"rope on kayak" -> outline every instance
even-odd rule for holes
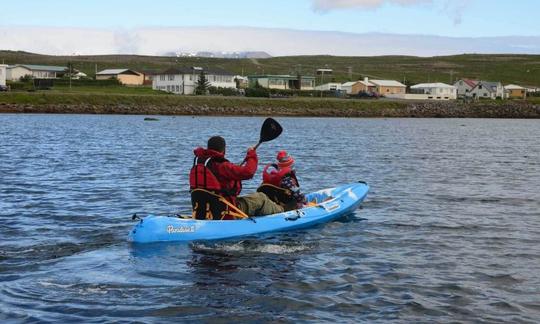
[[[254,220],[236,206],[225,199],[224,197],[220,196],[219,199],[222,202],[235,211],[233,212],[228,211],[234,216],[242,219],[249,218],[254,221]]]

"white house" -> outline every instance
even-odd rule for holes
[[[6,86],[6,81],[7,65],[3,64],[0,64],[0,86]]]
[[[457,87],[443,83],[423,83],[411,86],[411,90],[418,94],[422,94],[426,95],[426,99],[431,100],[450,100],[457,99]]]
[[[67,67],[58,66],[54,66],[36,65],[16,64],[18,65],[12,65],[7,67],[7,80],[15,81],[19,81],[21,77],[30,76],[36,79],[54,79],[62,76],[67,72]]]
[[[315,87],[315,90],[322,91],[338,91],[342,90],[342,84],[340,83],[327,83]]]
[[[475,87],[469,92],[467,96],[477,99],[479,98],[494,99],[500,98],[503,99],[505,98],[504,87],[500,82],[495,82],[479,81]]]
[[[236,88],[236,83],[234,79],[234,75],[225,71],[217,70],[208,70],[198,67],[194,67],[190,68],[172,68],[156,74],[153,79],[152,88],[155,90],[159,90],[179,94],[194,94],[201,71],[204,71],[205,75],[211,86],[225,88]]]
[[[467,96],[468,96],[469,92],[477,85],[479,81],[475,80],[467,79],[461,79],[457,81],[454,84],[457,90],[457,96],[460,98]]]

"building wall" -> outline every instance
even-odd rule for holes
[[[268,78],[268,88],[273,89],[288,89],[288,80],[279,78]]]
[[[352,86],[352,88],[356,94],[360,92],[369,92],[369,86],[366,85],[359,82]]]
[[[469,97],[478,98],[485,98],[494,99],[501,98],[505,98],[504,89],[501,83],[498,85],[496,91],[492,92],[488,89],[487,89],[485,85],[481,84],[479,84],[473,89],[469,92],[467,96]]]
[[[120,74],[119,76],[118,74],[118,79],[122,84],[127,85],[142,85],[144,81],[144,75],[136,75]]]
[[[106,80],[114,78],[118,78],[119,82],[125,85],[142,85],[144,81],[144,76],[143,74],[139,75],[117,74],[119,75],[96,75],[96,80]]]
[[[57,77],[57,76],[56,72],[47,71],[33,70],[32,72],[32,76],[37,79],[53,79]]]
[[[314,90],[315,86],[315,80],[313,79],[306,79],[302,78],[301,83],[301,90]]]
[[[442,101],[447,100],[453,100],[449,97],[442,97],[444,96],[438,97],[434,96],[430,94],[416,94],[406,93],[403,93],[399,94],[389,94],[385,96],[388,98],[396,99],[415,100],[438,100]],[[452,98],[455,99],[457,98]]]
[[[337,90],[341,90],[341,84],[339,83],[328,83],[326,84],[325,84],[315,87],[315,90],[329,91],[331,90],[335,91]]]
[[[0,64],[0,86],[4,86],[6,85],[7,71],[7,65]]]
[[[117,77],[113,75],[97,75],[95,76],[96,80],[106,80],[111,79]]]
[[[439,100],[450,100],[457,99],[457,89],[448,88],[444,87],[445,88],[417,88],[417,90],[423,90],[424,94],[428,95],[428,99]]]
[[[457,95],[458,97],[462,97],[467,96],[470,91],[471,91],[472,87],[470,87],[467,83],[462,80],[458,80],[454,85],[456,87],[457,91]]]
[[[507,90],[507,94],[508,98],[512,98],[525,99],[526,97],[526,89],[514,89],[510,90]]]
[[[471,92],[469,92],[467,96],[470,97],[477,98],[481,98],[496,99],[496,97],[495,93],[490,92],[489,90],[484,87],[480,88],[479,87],[475,87]]]
[[[32,71],[24,67],[18,66],[15,67],[7,69],[7,80],[14,81],[19,81],[21,77],[23,77],[27,75],[32,75]]]
[[[178,74],[176,75],[167,75],[159,74],[154,76],[152,84],[152,89],[157,90],[164,91],[176,94],[185,94],[187,95],[194,94],[199,76],[191,74],[187,75]],[[236,88],[236,84],[231,76],[218,75],[215,79],[212,74],[211,78],[207,76],[210,83],[210,86],[226,88]],[[218,81],[211,81],[214,79]]]
[[[377,86],[377,92],[379,95],[398,94],[405,94],[405,87],[401,87],[381,86]]]
[[[194,90],[193,82],[189,82],[189,85],[187,84],[188,80],[188,75],[167,75],[159,74],[154,76],[152,86],[153,89],[178,94],[193,94]]]

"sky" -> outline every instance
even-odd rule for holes
[[[314,54],[359,55],[406,54],[422,56],[457,53],[461,51],[480,52],[508,52],[540,54],[540,0],[497,1],[493,0],[252,0],[215,0],[197,1],[161,0],[153,2],[146,0],[27,0],[23,1],[3,1],[0,17],[0,49],[26,50],[50,54],[161,54],[169,52],[208,50],[227,51],[260,50],[275,55]],[[400,44],[397,48],[369,44],[377,38],[376,33],[381,33]],[[444,45],[457,40],[464,42],[452,49]],[[152,40],[152,48],[144,43],[159,37],[161,44]],[[330,48],[322,42],[332,42],[336,47]],[[248,36],[243,42],[237,42],[235,38]],[[295,44],[295,38],[284,37],[294,37],[305,41]],[[287,48],[279,43],[292,44],[292,48]],[[350,42],[360,44],[350,47]]]

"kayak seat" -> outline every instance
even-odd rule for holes
[[[296,209],[297,204],[290,190],[275,186],[275,185],[264,183],[257,189],[257,192],[261,192],[265,194],[270,199],[281,206],[287,211]]]
[[[191,192],[192,216],[193,219],[202,220],[230,220],[247,218],[248,216],[220,195],[204,189],[193,189]]]

